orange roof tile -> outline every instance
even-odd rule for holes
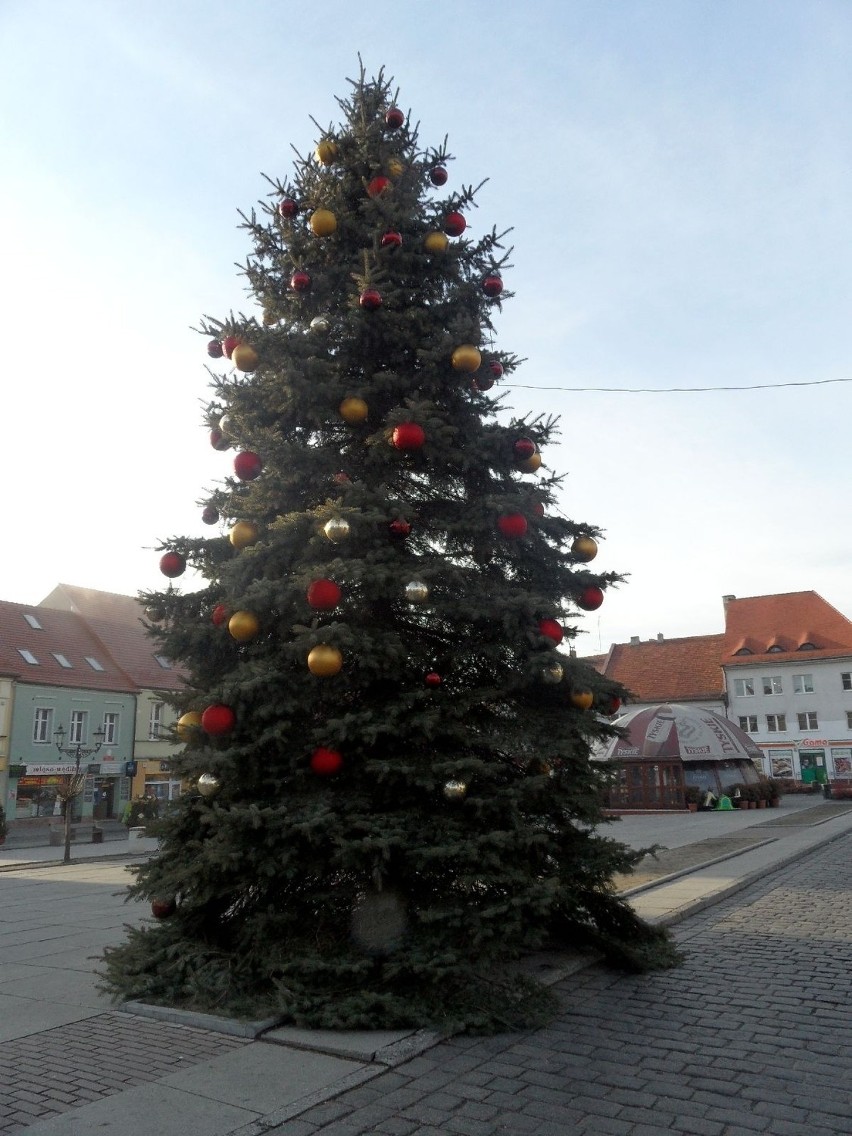
[[[721,699],[723,692],[723,678],[721,664],[722,635],[706,635],[623,644],[614,644],[607,656],[596,656],[581,660],[592,665],[608,678],[620,683],[629,690],[636,701],[655,702]]]
[[[741,598],[727,597],[725,601],[726,630],[721,656],[724,665],[754,665],[754,656],[770,655],[780,662],[786,653],[799,652],[818,658],[841,657],[852,653],[852,622],[814,591],[798,592]],[[813,644],[813,650],[807,647],[802,651],[803,644]],[[736,655],[744,650],[751,654]]]

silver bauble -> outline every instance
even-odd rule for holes
[[[453,779],[446,782],[443,787],[443,794],[448,800],[455,801],[463,799],[466,795],[468,786],[465,782]]]
[[[221,787],[221,782],[219,778],[210,773],[204,773],[198,777],[197,787],[199,792],[204,798],[209,798],[218,793]]]
[[[315,333],[324,335],[328,333],[330,329],[330,324],[328,319],[324,316],[315,316],[310,323],[310,330]]]
[[[327,538],[334,543],[338,543],[344,540],[349,536],[350,530],[350,525],[348,521],[343,518],[335,517],[326,522],[323,528],[323,531]]]
[[[218,428],[226,438],[233,439],[234,435],[233,430],[233,421],[230,415],[226,414],[219,419]]]
[[[544,682],[550,684],[558,684],[562,679],[564,674],[562,664],[557,660],[552,660],[543,666],[541,672],[541,677]]]
[[[423,581],[417,580],[413,580],[405,585],[405,595],[408,602],[414,604],[422,604],[428,599],[429,593],[429,588]]]

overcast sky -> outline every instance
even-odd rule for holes
[[[596,567],[626,573],[630,580],[582,621],[581,654],[630,638],[719,632],[723,597],[813,589],[850,616],[849,384],[852,373],[851,4],[846,0],[488,0],[299,4],[283,0],[4,0],[0,7],[0,306],[4,327],[4,427],[0,455],[7,505],[0,599],[36,603],[59,581],[132,594],[163,585],[154,548],[164,536],[204,533],[197,501],[229,469],[230,457],[211,450],[200,417],[207,396],[204,341],[189,330],[203,313],[223,316],[248,304],[234,265],[249,249],[236,217],[266,193],[261,171],[282,176],[317,140],[311,114],[323,125],[340,120],[334,95],[347,95],[360,51],[370,74],[385,66],[428,145],[449,137],[453,185],[489,179],[470,218],[472,234],[513,225],[514,267],[506,279],[516,296],[499,318],[497,347],[526,357],[510,401],[516,411],[559,410],[562,439],[543,456],[567,477],[562,509],[607,530]],[[644,394],[645,389],[758,386],[766,389]]]

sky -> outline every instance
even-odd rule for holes
[[[262,173],[284,176],[319,139],[316,125],[336,124],[361,54],[369,75],[385,67],[427,146],[449,136],[452,187],[488,179],[469,218],[470,234],[512,227],[511,300],[498,318],[496,348],[524,357],[507,399],[515,413],[557,412],[562,436],[544,455],[546,466],[566,474],[560,508],[606,531],[595,567],[627,576],[597,612],[578,619],[580,655],[630,639],[717,633],[723,629],[722,598],[813,589],[850,617],[849,434],[852,356],[852,7],[847,0],[476,0],[301,4],[285,0],[2,0],[0,18],[0,309],[5,327],[2,470],[7,516],[0,599],[36,604],[59,582],[130,594],[163,586],[157,546],[170,535],[205,535],[198,502],[229,471],[231,456],[211,450],[201,413],[208,397],[205,339],[192,331],[204,313],[222,317],[251,306],[236,266],[250,250],[238,218],[268,192]]]

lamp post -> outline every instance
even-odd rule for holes
[[[70,848],[71,840],[71,803],[83,790],[86,775],[80,773],[81,761],[98,752],[103,744],[106,734],[104,726],[93,732],[94,745],[85,746],[78,742],[68,746],[64,746],[66,731],[61,725],[54,733],[55,743],[60,753],[74,758],[74,772],[65,775],[64,800],[65,821],[64,826],[64,848],[63,865],[71,862]]]

